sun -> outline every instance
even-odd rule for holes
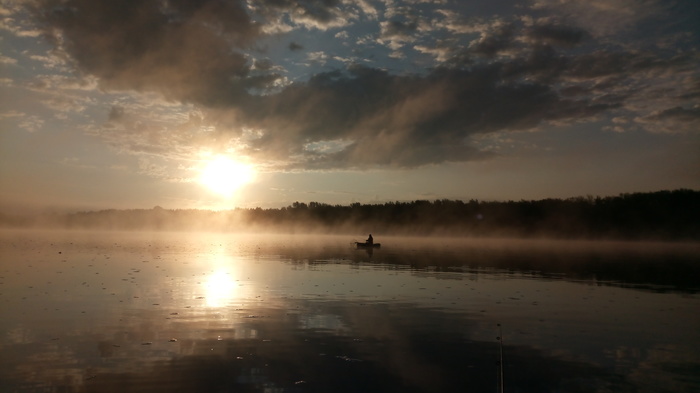
[[[255,175],[255,171],[253,167],[244,163],[236,161],[226,156],[218,155],[209,160],[201,170],[199,179],[200,183],[215,193],[225,197],[229,197],[236,191],[246,184],[251,182]]]

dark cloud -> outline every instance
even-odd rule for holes
[[[642,115],[634,119],[636,123],[649,130],[656,132],[663,132],[673,134],[679,133],[690,134],[697,134],[700,129],[700,104],[693,107],[686,107],[678,106],[654,111],[650,114],[646,116]]]
[[[304,47],[301,45],[295,42],[290,42],[289,47],[288,45],[289,50],[294,51],[298,51],[303,49]]]
[[[264,81],[248,79],[249,65],[245,57],[235,49],[250,46],[258,35],[258,28],[251,21],[244,8],[237,2],[172,0],[168,1],[128,0],[117,2],[106,2],[87,0],[43,0],[35,11],[49,33],[60,32],[54,39],[72,57],[83,72],[97,76],[103,88],[121,90],[147,90],[160,92],[168,98],[189,101],[215,101],[240,94],[248,87]]]
[[[273,68],[273,63],[268,59],[259,59],[254,62],[254,68],[258,70],[268,71],[269,70]]]
[[[123,119],[125,115],[125,111],[123,107],[115,106],[113,106],[110,110],[108,117],[108,121],[113,122],[118,122],[122,119]]]
[[[475,54],[488,57],[492,57],[498,54],[499,52],[508,48],[512,45],[515,34],[515,27],[511,24],[505,24],[498,26],[493,30],[483,35],[482,38],[474,43],[471,48],[471,52]]]
[[[315,75],[308,83],[293,86],[242,113],[249,126],[271,131],[255,142],[254,149],[281,157],[304,156],[310,165],[327,168],[384,166],[407,167],[450,161],[466,161],[485,156],[467,143],[470,135],[506,130],[521,130],[538,126],[542,121],[587,118],[614,107],[615,103],[598,103],[584,99],[561,98],[549,85],[534,83],[503,83],[503,65],[495,64],[467,69],[437,69],[425,76],[397,76],[381,70],[357,66],[350,68],[346,74],[338,71]],[[329,154],[304,151],[302,146],[311,141],[331,141],[340,139],[354,141],[343,150]]]
[[[382,26],[382,37],[386,38],[395,37],[404,37],[411,36],[417,30],[418,26],[415,21],[408,22],[404,22],[396,20],[385,22]]]
[[[533,27],[527,32],[527,36],[532,40],[558,46],[571,47],[575,46],[582,42],[588,35],[587,32],[581,29],[572,27],[548,24],[546,25],[538,25]]]
[[[652,120],[671,120],[683,122],[690,122],[700,124],[700,107],[688,108],[684,108],[679,106],[663,110],[647,117],[647,119]]]
[[[606,50],[596,50],[596,51],[573,57],[567,64],[567,69],[565,70],[568,75],[580,78],[596,78],[609,76],[619,74],[632,74],[653,69],[670,69],[679,66],[691,59],[686,55],[680,55],[667,58],[648,52],[614,52]]]

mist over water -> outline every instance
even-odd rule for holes
[[[366,234],[353,236],[140,232],[94,232],[7,230],[0,232],[0,391],[127,392],[181,392],[204,391],[241,392],[381,392],[494,391],[497,387],[499,348],[497,323],[503,328],[504,391],[530,392],[578,391],[583,392],[687,392],[700,390],[700,320],[695,316],[700,305],[700,246],[696,243],[653,243],[490,239],[402,238],[373,234],[381,249],[357,250],[352,242],[365,240]]]
[[[530,201],[487,202],[474,200],[418,200],[410,202],[389,202],[382,204],[367,204],[353,203],[347,206],[296,202],[289,206],[277,209],[237,209],[216,211],[185,209],[167,209],[157,206],[152,209],[110,210],[39,214],[25,216],[0,212],[0,227],[69,229],[76,230],[182,231],[287,233],[348,234],[362,233],[370,227],[372,231],[395,235],[412,236],[509,237],[601,240],[606,239],[658,241],[696,241],[700,236],[700,192],[686,189],[645,193],[622,194],[616,197],[584,197]]]

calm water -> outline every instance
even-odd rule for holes
[[[700,392],[700,245],[483,240],[405,239],[376,236],[383,248],[370,252],[351,248],[351,237],[211,234],[0,232],[0,392],[496,392],[499,388],[499,326],[502,334],[504,392]]]

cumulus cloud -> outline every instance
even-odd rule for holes
[[[364,1],[355,6],[333,0],[262,0],[245,3],[233,1],[129,0],[129,4],[83,0],[40,0],[34,12],[55,45],[65,51],[84,74],[91,75],[104,91],[156,92],[171,102],[196,106],[202,114],[164,126],[140,113],[146,110],[116,103],[105,114],[109,121],[93,131],[121,149],[136,153],[165,156],[168,152],[191,153],[196,147],[214,143],[235,144],[241,153],[289,169],[311,168],[318,169],[387,167],[399,168],[480,159],[492,154],[471,144],[475,136],[531,129],[547,125],[617,117],[634,118],[645,124],[697,124],[697,107],[690,104],[692,86],[682,86],[671,92],[679,107],[640,114],[628,103],[649,98],[655,80],[682,74],[697,75],[698,54],[632,50],[608,35],[602,42],[600,36],[607,31],[584,17],[567,24],[568,12],[579,9],[576,2],[543,0],[536,3],[537,12],[557,12],[549,17],[530,18],[493,16],[468,19],[442,4],[426,18],[422,3],[387,2],[384,12]],[[314,39],[284,38],[290,51],[307,50],[308,77],[289,84],[280,74],[273,56],[255,62],[258,41],[279,39],[265,34],[271,24],[321,32],[341,27],[342,31],[328,31],[330,39],[362,36],[353,55],[333,53],[332,45],[322,48],[313,47]],[[437,63],[411,73],[382,66],[373,55],[360,56],[361,50],[375,50],[377,41],[406,56],[409,51],[431,55]],[[639,6],[644,16],[626,18],[627,29],[651,16],[657,8],[626,0],[630,4]],[[374,32],[352,30],[350,24],[361,19],[373,23]],[[625,10],[609,2],[611,16]],[[595,15],[605,9],[601,0],[594,3]],[[328,68],[337,59],[345,68]],[[427,29],[425,20],[437,22]]]

